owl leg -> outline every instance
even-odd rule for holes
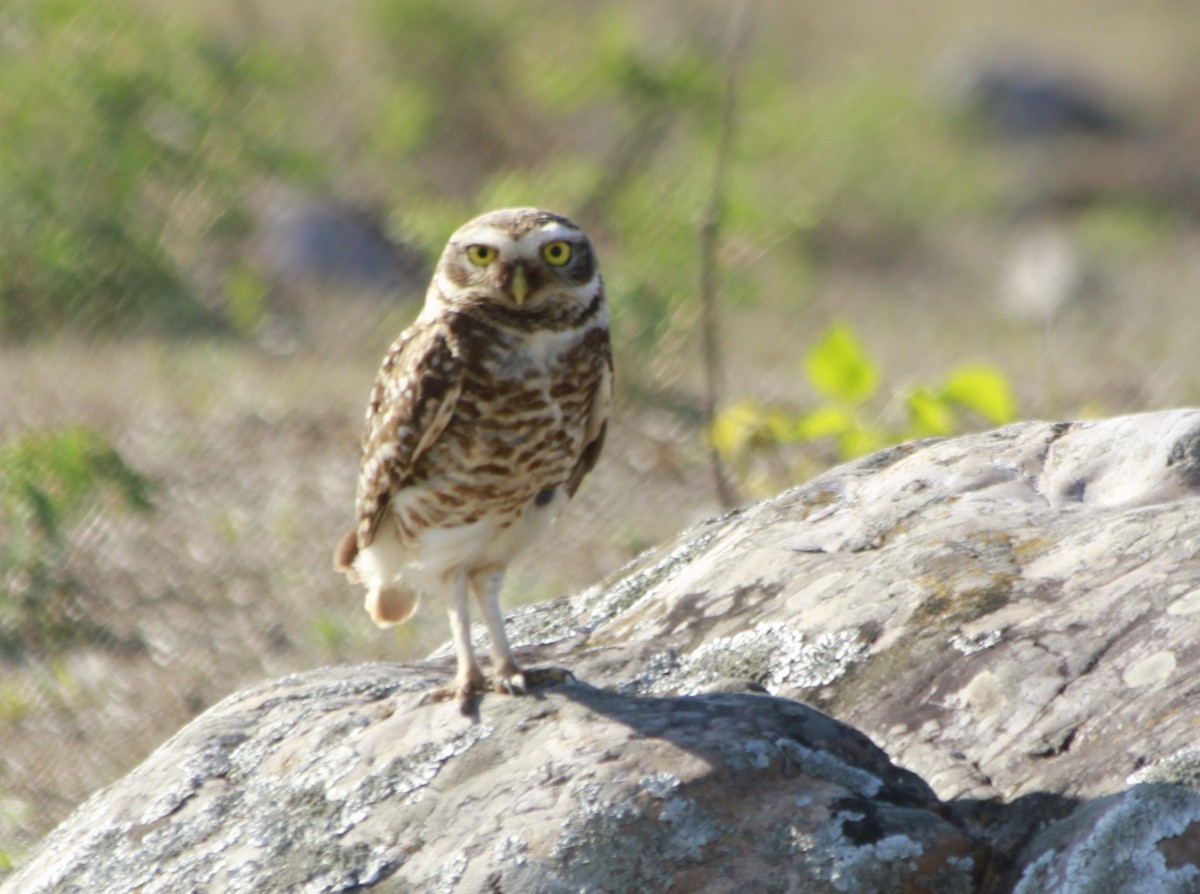
[[[449,610],[449,619],[457,660],[457,670],[452,693],[463,714],[469,715],[473,696],[483,690],[486,680],[478,664],[471,644],[468,593],[468,581],[466,573],[459,571],[450,581],[452,589]]]
[[[503,614],[500,607],[499,598],[504,579],[504,571],[474,572],[470,577],[471,587],[478,602],[489,634],[493,669],[492,683],[495,691],[518,695],[526,692],[526,681],[524,673],[514,657],[506,632]]]

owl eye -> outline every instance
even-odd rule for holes
[[[564,265],[570,260],[571,254],[571,245],[565,241],[557,240],[547,243],[542,249],[542,254],[543,258],[549,265],[558,267]]]
[[[482,267],[491,264],[496,258],[498,253],[496,248],[482,244],[472,244],[467,247],[467,254],[468,258],[472,264]]]

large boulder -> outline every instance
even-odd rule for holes
[[[419,670],[389,664],[314,671],[238,694],[188,726],[118,785],[92,799],[55,833],[11,886],[11,891],[170,892],[197,890],[264,892],[414,891],[615,892],[658,891],[677,885],[730,891],[778,876],[777,891],[839,891],[838,879],[850,879],[867,890],[968,891],[983,852],[969,834],[939,814],[937,798],[916,776],[893,766],[865,736],[798,702],[756,694],[719,693],[683,698],[633,698],[579,683],[522,699],[487,698],[478,720],[464,718],[453,704],[418,706],[433,677]],[[944,886],[933,889],[918,880],[926,873]]]
[[[844,466],[788,493],[692,529],[595,589],[518,611],[509,627],[525,661],[571,667],[579,680],[519,698],[486,695],[475,718],[461,718],[449,704],[421,704],[420,692],[450,676],[453,660],[445,651],[418,665],[338,668],[292,677],[236,695],[194,721],[129,776],[92,798],[43,843],[2,891],[701,891],[1163,891],[1200,891],[1200,712],[1193,697],[1200,589],[1200,411],[1183,410],[1085,423],[1024,423],[986,434],[906,445]]]

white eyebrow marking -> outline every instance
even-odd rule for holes
[[[501,253],[511,252],[515,247],[516,243],[506,231],[490,225],[480,225],[460,232],[453,241],[456,244],[464,246],[479,243],[493,246]]]
[[[470,227],[457,233],[453,243],[463,246],[480,243],[495,247],[501,256],[509,258],[523,257],[530,258],[536,257],[537,249],[546,242],[558,239],[571,240],[579,240],[583,235],[580,230],[562,224],[556,221],[550,221],[543,225],[535,228],[515,239],[504,229],[491,224],[482,224]]]
[[[556,221],[552,221],[544,225],[534,229],[528,235],[537,235],[548,240],[577,238],[583,234],[578,230],[564,225]]]

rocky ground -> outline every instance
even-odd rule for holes
[[[1200,883],[1200,807],[1192,684],[1200,587],[1200,411],[1182,410],[1084,423],[1021,423],[991,433],[898,447],[833,470],[802,487],[691,529],[594,589],[520,610],[508,622],[524,661],[571,667],[577,679],[521,698],[486,694],[466,718],[451,703],[423,703],[422,694],[453,671],[447,649],[418,663],[342,666],[288,677],[235,694],[183,729],[130,775],[82,806],[8,882],[3,891],[164,891],[216,885],[227,891],[661,891],[1016,892],[1191,891]]]

